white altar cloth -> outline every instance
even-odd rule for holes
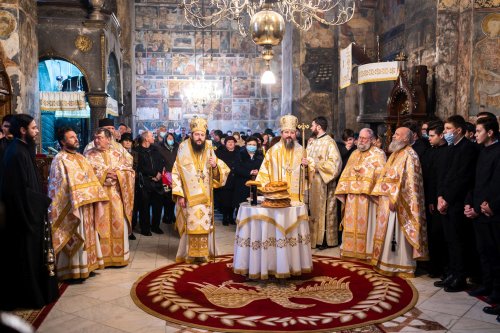
[[[248,203],[242,203],[238,211],[234,250],[233,269],[235,273],[246,275],[252,279],[266,279],[270,276],[285,278],[311,272],[312,268],[311,239],[306,206],[298,201],[288,208],[265,208],[258,205],[253,207]]]

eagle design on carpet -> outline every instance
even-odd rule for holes
[[[301,298],[312,299],[323,302],[333,304],[339,304],[348,302],[353,299],[353,295],[349,288],[349,282],[344,282],[347,276],[340,279],[324,276],[319,276],[311,279],[302,281],[298,280],[293,280],[282,283],[249,282],[245,283],[240,283],[229,280],[217,286],[206,282],[202,283],[189,282],[199,288],[195,288],[204,294],[208,301],[217,306],[225,308],[240,308],[249,304],[254,301],[267,299],[283,307],[293,309],[302,309],[315,306],[317,304],[301,304],[292,302],[289,298]],[[308,284],[297,288],[297,285],[301,285]]]

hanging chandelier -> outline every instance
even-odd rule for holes
[[[212,80],[206,80],[202,74],[202,78],[197,78],[188,83],[183,91],[182,99],[184,99],[195,108],[201,107],[203,108],[212,102],[216,101],[221,99],[221,92],[216,81]]]
[[[189,80],[183,91],[182,99],[185,100],[195,108],[201,107],[202,109],[209,104],[213,102],[221,99],[222,92],[215,80],[209,80],[205,79],[205,32],[203,28],[202,34],[201,73],[201,77],[198,77],[197,72],[197,62],[196,45],[194,52],[194,58],[195,74],[194,79]],[[212,29],[210,29],[210,49],[213,50],[212,40],[213,34]],[[212,54],[210,57],[210,61],[212,61]]]
[[[301,30],[309,30],[315,20],[329,26],[341,25],[351,20],[354,14],[357,0],[181,0],[179,7],[184,10],[184,14],[185,18],[190,25],[199,28],[206,28],[217,24],[224,19],[235,22],[241,35],[246,36],[248,31],[249,21],[252,16],[263,8],[266,4],[272,6],[274,10],[280,13],[286,21],[291,22]]]

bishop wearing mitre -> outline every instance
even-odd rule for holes
[[[197,260],[205,260],[216,255],[213,222],[213,188],[218,188],[224,186],[230,170],[224,162],[216,157],[211,141],[206,139],[207,123],[204,118],[193,118],[190,123],[191,135],[179,145],[178,152],[172,171],[172,198],[177,204],[177,212],[176,227],[181,237],[176,257],[176,262],[193,262]]]
[[[310,158],[305,157],[305,150],[296,140],[295,134],[299,120],[294,115],[285,115],[280,119],[281,131],[281,140],[269,149],[260,168],[256,181],[263,185],[276,181],[287,182],[290,195],[292,201],[300,201],[304,195],[304,190],[308,188],[307,179],[311,179],[314,174],[314,161]],[[304,177],[304,172],[308,172],[308,178]],[[307,170],[302,173],[300,169]]]

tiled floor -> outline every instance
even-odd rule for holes
[[[144,312],[133,303],[129,295],[131,287],[137,278],[151,270],[168,264],[174,261],[178,243],[178,237],[172,225],[162,224],[165,235],[146,237],[136,234],[137,240],[131,242],[131,262],[128,267],[102,270],[81,284],[71,284],[44,321],[38,332],[56,333],[61,332],[76,332],[109,333],[120,332],[177,333],[200,332],[199,330],[174,326]],[[435,280],[422,276],[411,280],[419,292],[419,300],[416,307],[405,315],[384,324],[378,328],[374,326],[356,330],[360,332],[452,332],[456,333],[463,332],[500,332],[500,324],[496,322],[495,316],[484,314],[481,309],[487,304],[464,293],[451,294],[433,286]],[[220,254],[232,253],[235,226],[222,226],[217,222],[217,245]],[[338,248],[321,251],[312,251],[325,255],[338,256]]]

